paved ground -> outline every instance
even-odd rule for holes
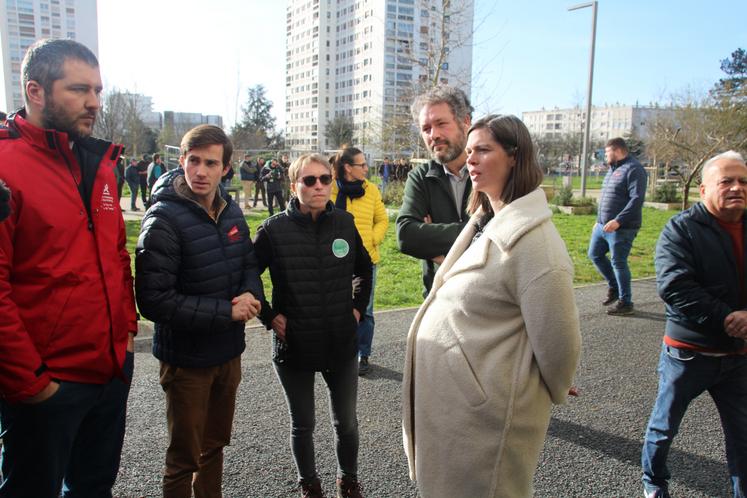
[[[596,304],[604,290],[598,286],[579,288],[577,292],[585,348],[576,383],[582,395],[555,410],[535,480],[536,497],[641,497],[639,478],[640,443],[656,390],[655,370],[664,322],[663,307],[656,296],[654,281],[644,280],[633,283],[637,312],[634,317],[608,318]],[[295,475],[288,446],[288,419],[282,393],[271,366],[269,335],[258,327],[247,330],[248,348],[243,358],[244,376],[239,392],[233,443],[226,451],[224,489],[225,497],[276,498],[298,496],[294,491]],[[417,497],[416,490],[407,478],[400,431],[400,398],[405,337],[414,309],[378,313],[372,372],[360,381],[359,416],[361,437],[360,476],[368,498]],[[121,497],[158,496],[166,439],[164,396],[158,384],[158,364],[150,354],[147,336],[139,339],[128,417],[128,427],[120,474],[114,493]],[[729,496],[721,430],[711,399],[703,396],[689,410],[671,456],[672,495],[680,497]],[[328,491],[333,487],[335,467],[332,438],[322,381],[317,381],[317,467]]]

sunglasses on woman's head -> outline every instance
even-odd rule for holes
[[[331,184],[332,180],[332,176],[328,174],[323,174],[325,175],[315,176],[311,175],[302,177],[300,180],[308,187],[313,187],[316,183],[318,179],[322,185],[327,185]]]

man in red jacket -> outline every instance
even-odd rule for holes
[[[90,137],[100,105],[101,80],[97,59],[89,49],[72,40],[40,40],[29,48],[21,65],[26,107],[8,118],[6,127],[0,128],[0,175],[11,189],[11,216],[0,224],[0,430],[3,436],[1,497],[110,496],[118,470],[124,432],[126,403],[133,369],[133,338],[137,328],[129,254],[126,250],[124,222],[118,204],[114,169],[123,147]]]

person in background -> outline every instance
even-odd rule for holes
[[[160,361],[160,383],[166,395],[169,443],[163,480],[163,497],[168,498],[191,498],[193,489],[196,497],[221,497],[223,462],[223,449],[230,441],[237,389],[241,378],[241,355],[245,348],[245,322],[257,315],[263,295],[248,226],[240,208],[220,186],[220,178],[230,166],[232,144],[222,129],[211,125],[200,125],[187,132],[181,141],[180,168],[172,171],[156,184],[151,197],[153,203],[144,217],[136,251],[136,288],[139,311],[154,323],[153,353]]]
[[[734,498],[747,497],[747,322],[747,245],[744,240],[747,233],[747,166],[742,155],[729,150],[710,159],[703,165],[700,189],[701,202],[671,218],[664,227],[656,246],[655,259],[658,293],[666,305],[666,326],[658,365],[659,383],[658,392],[646,430],[641,458],[644,493],[647,498],[669,498],[668,483],[671,476],[667,463],[670,448],[690,403],[707,390],[716,405],[725,439],[726,458]],[[711,430],[712,426],[698,429]]]
[[[379,171],[379,175],[381,179],[381,192],[383,196],[386,192],[386,188],[389,182],[390,176],[392,173],[392,166],[390,162],[389,157],[385,157],[380,167]]]
[[[284,153],[279,158],[279,163],[283,170],[283,193],[285,199],[290,199],[291,193],[290,189],[289,176],[288,172],[289,172],[290,163],[289,156]]]
[[[136,206],[137,197],[140,183],[139,181],[138,162],[136,158],[131,158],[130,163],[125,169],[124,177],[130,190],[131,194],[130,210],[133,211],[140,211]]]
[[[249,204],[255,182],[257,181],[257,171],[256,164],[253,162],[250,154],[245,154],[244,159],[240,165],[239,170],[243,194],[243,208],[247,209],[251,208]],[[256,207],[256,199],[254,205]]]
[[[221,179],[221,182],[225,189],[231,187],[232,181],[235,174],[233,167],[231,167],[230,162]]]
[[[39,39],[27,49],[21,68],[25,107],[10,116],[0,131],[0,176],[11,190],[11,214],[0,226],[0,427],[2,447],[0,498],[34,497],[38,498],[110,496],[118,473],[125,431],[127,399],[134,367],[134,338],[137,328],[132,276],[122,213],[117,203],[114,166],[124,147],[92,137],[103,87],[98,62],[92,51],[76,41],[64,39]]]
[[[579,318],[573,291],[573,263],[555,226],[543,190],[539,188],[542,178],[529,130],[516,116],[489,115],[475,122],[468,131],[466,160],[473,187],[467,210],[472,215],[435,275],[433,288],[415,316],[408,335],[403,384],[404,413],[403,418],[404,442],[412,480],[416,480],[421,496],[431,498],[456,498],[531,497],[533,477],[549,424],[552,405],[564,402],[572,385],[580,354]]]
[[[265,183],[261,178],[263,169],[265,165],[265,159],[259,156],[255,164],[256,176],[257,179],[255,185],[255,189],[253,207],[257,207],[259,194],[261,193],[263,206],[267,207]]]
[[[329,163],[321,155],[307,154],[295,159],[289,170],[293,196],[287,210],[266,220],[258,229],[254,240],[260,271],[269,268],[272,284],[272,305],[263,301],[260,317],[267,328],[273,330],[273,365],[285,394],[291,421],[291,446],[303,498],[323,498],[324,493],[316,470],[313,437],[315,421],[314,383],[316,372],[320,372],[328,387],[329,403],[335,434],[337,464],[337,498],[362,498],[358,477],[358,456],[359,436],[356,410],[358,379],[356,328],[366,309],[371,289],[371,260],[356,229],[352,214],[336,208],[330,200],[332,173]],[[361,278],[357,293],[353,294],[353,277]]]
[[[121,199],[123,187],[125,182],[124,173],[125,169],[124,165],[125,161],[125,156],[121,155],[117,160],[116,166],[114,171],[117,184],[118,199]]]
[[[588,252],[588,256],[609,285],[606,297],[601,304],[607,307],[607,315],[624,316],[634,314],[631,286],[631,275],[627,259],[642,222],[642,210],[647,182],[646,170],[629,151],[626,142],[621,138],[615,138],[608,141],[605,150],[605,157],[610,167],[603,181],[597,219],[592,231]]]
[[[277,201],[277,204],[280,210],[285,210],[285,202],[283,196],[283,182],[284,172],[277,159],[272,159],[269,165],[264,166],[261,172],[260,179],[265,183],[267,196],[267,205],[270,217],[274,214],[273,203],[273,199]]]
[[[145,210],[149,206],[148,199],[148,185],[147,183],[148,167],[150,163],[150,159],[148,154],[143,154],[141,160],[137,164],[139,187],[140,192],[143,204]]]
[[[163,163],[160,154],[157,153],[153,155],[153,161],[149,164],[147,172],[148,190],[150,199],[150,193],[152,190],[153,186],[156,182],[166,171],[166,167]]]
[[[378,262],[380,258],[379,247],[383,241],[388,227],[388,219],[385,207],[379,190],[367,180],[368,166],[364,155],[360,149],[353,147],[345,147],[331,158],[335,181],[332,186],[331,198],[336,208],[348,211],[353,215],[356,227],[373,264],[372,274],[371,295],[366,311],[357,327],[359,364],[359,375],[365,375],[369,370],[369,358],[371,354],[375,322],[373,313],[374,295]]]

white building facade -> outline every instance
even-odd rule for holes
[[[473,0],[454,0],[445,16],[442,0],[287,0],[286,72],[286,146],[293,152],[330,150],[335,146],[325,138],[326,124],[336,118],[346,118],[352,122],[354,133],[353,144],[373,153],[382,143],[382,134],[386,124],[399,116],[409,116],[409,104],[417,87],[433,80],[460,87],[469,95],[471,86],[472,54]],[[444,40],[447,48],[442,50]]]
[[[672,113],[671,109],[652,106],[633,106],[613,105],[615,106],[592,107],[590,134],[590,139],[594,141],[605,141],[616,137],[633,136],[642,140],[646,139],[655,118],[662,113]],[[533,136],[545,138],[558,138],[564,135],[584,132],[586,113],[585,109],[577,107],[568,109],[545,109],[534,111],[522,112],[522,119]]]
[[[97,10],[96,0],[0,0],[0,46],[2,59],[0,63],[0,111],[9,113],[23,106],[23,98],[20,69],[22,60],[27,48],[39,38],[70,38],[82,43],[98,55]]]

